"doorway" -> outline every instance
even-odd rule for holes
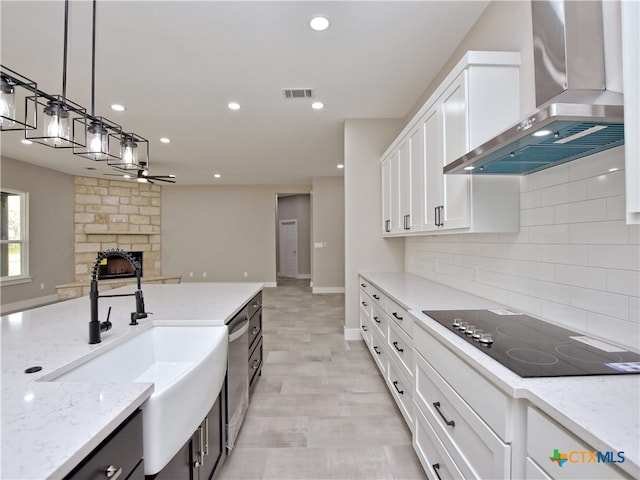
[[[279,220],[279,259],[280,263],[279,268],[280,276],[297,278],[298,270],[298,258],[297,254],[298,236],[297,219]]]

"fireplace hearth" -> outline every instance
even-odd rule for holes
[[[98,280],[110,279],[135,278],[136,276],[135,270],[128,261],[121,257],[115,256],[109,256],[104,258],[98,267],[97,276]],[[140,275],[143,275],[143,251],[129,251],[128,253],[140,264]]]

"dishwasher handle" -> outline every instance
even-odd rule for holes
[[[242,336],[248,331],[249,327],[249,319],[245,316],[235,320],[228,324],[229,334],[229,343],[231,343]]]

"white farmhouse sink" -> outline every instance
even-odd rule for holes
[[[228,335],[226,326],[154,326],[95,357],[60,375],[51,375],[50,381],[105,384],[113,383],[145,382],[154,384],[154,392],[142,406],[143,421],[144,472],[148,475],[158,473],[188,440],[210,410],[221,390],[225,376],[227,363]]]

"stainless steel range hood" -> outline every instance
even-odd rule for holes
[[[606,89],[602,1],[575,1],[533,0],[532,8],[535,82],[537,111],[467,154],[444,167],[444,174],[528,174],[624,144],[623,95]]]

